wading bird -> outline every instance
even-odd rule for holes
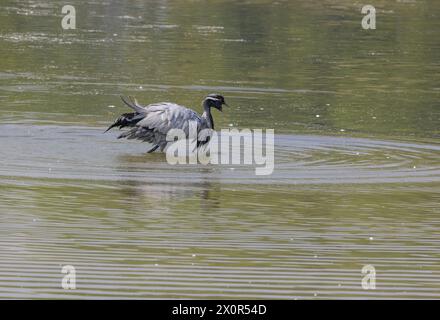
[[[145,106],[139,105],[135,98],[129,97],[129,100],[121,96],[122,101],[136,112],[122,114],[105,132],[115,127],[119,127],[119,129],[126,127],[131,127],[131,129],[121,134],[118,138],[136,139],[154,144],[148,152],[149,154],[157,149],[163,151],[169,142],[166,138],[169,130],[174,129],[182,129],[188,138],[189,132],[189,123],[194,121],[197,125],[197,133],[204,129],[214,129],[214,123],[211,111],[212,106],[222,112],[222,104],[227,106],[223,96],[216,94],[210,94],[203,100],[202,104],[204,111],[202,116],[190,109],[173,103],[165,102],[152,104]],[[198,136],[197,146],[205,144],[209,141],[210,136],[204,135]]]

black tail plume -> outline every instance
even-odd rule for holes
[[[122,114],[111,126],[110,125],[104,133],[115,127],[119,127],[119,129],[123,128],[124,127],[132,127],[138,123],[139,121],[143,119],[145,115],[137,113],[124,113],[126,114]]]

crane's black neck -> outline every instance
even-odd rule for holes
[[[202,115],[202,117],[206,119],[208,126],[210,129],[214,129],[214,123],[213,118],[211,114],[211,108],[212,107],[208,106],[208,103],[206,99],[203,104],[204,112]]]

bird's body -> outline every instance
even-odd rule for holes
[[[121,134],[118,138],[136,139],[154,144],[150,152],[157,150],[163,151],[169,142],[166,138],[169,131],[173,129],[179,129],[183,131],[188,138],[191,124],[197,124],[197,132],[207,129],[214,129],[214,124],[211,112],[211,107],[214,107],[222,111],[222,104],[225,104],[223,96],[212,94],[207,96],[203,102],[204,111],[202,115],[186,107],[177,104],[166,102],[152,104],[145,106],[139,105],[134,98],[129,101],[122,97],[123,102],[136,112],[122,114],[107,130],[107,131],[114,127],[124,128],[125,127],[131,127],[131,129]],[[209,141],[209,135],[202,135],[198,137],[197,145],[203,145]]]

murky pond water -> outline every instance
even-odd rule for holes
[[[440,298],[440,26],[440,3],[433,1],[377,1],[377,30],[362,30],[360,6],[350,1],[257,1],[239,2],[217,1],[138,1],[123,3],[115,1],[70,1],[77,9],[77,30],[61,30],[61,5],[56,1],[30,1],[4,0],[0,7],[0,298],[414,298]],[[271,176],[255,176],[254,168],[243,166],[168,165],[163,154],[146,154],[147,146],[137,142],[116,140],[117,132],[103,134],[103,129],[126,109],[119,100],[119,94],[133,94],[143,103],[173,101],[201,111],[200,100],[208,93],[221,92],[232,107],[214,115],[217,128],[275,128],[275,170]],[[63,290],[61,285],[63,265],[73,265],[77,271],[77,290]],[[361,285],[365,264],[376,268],[376,290],[364,290]]]

